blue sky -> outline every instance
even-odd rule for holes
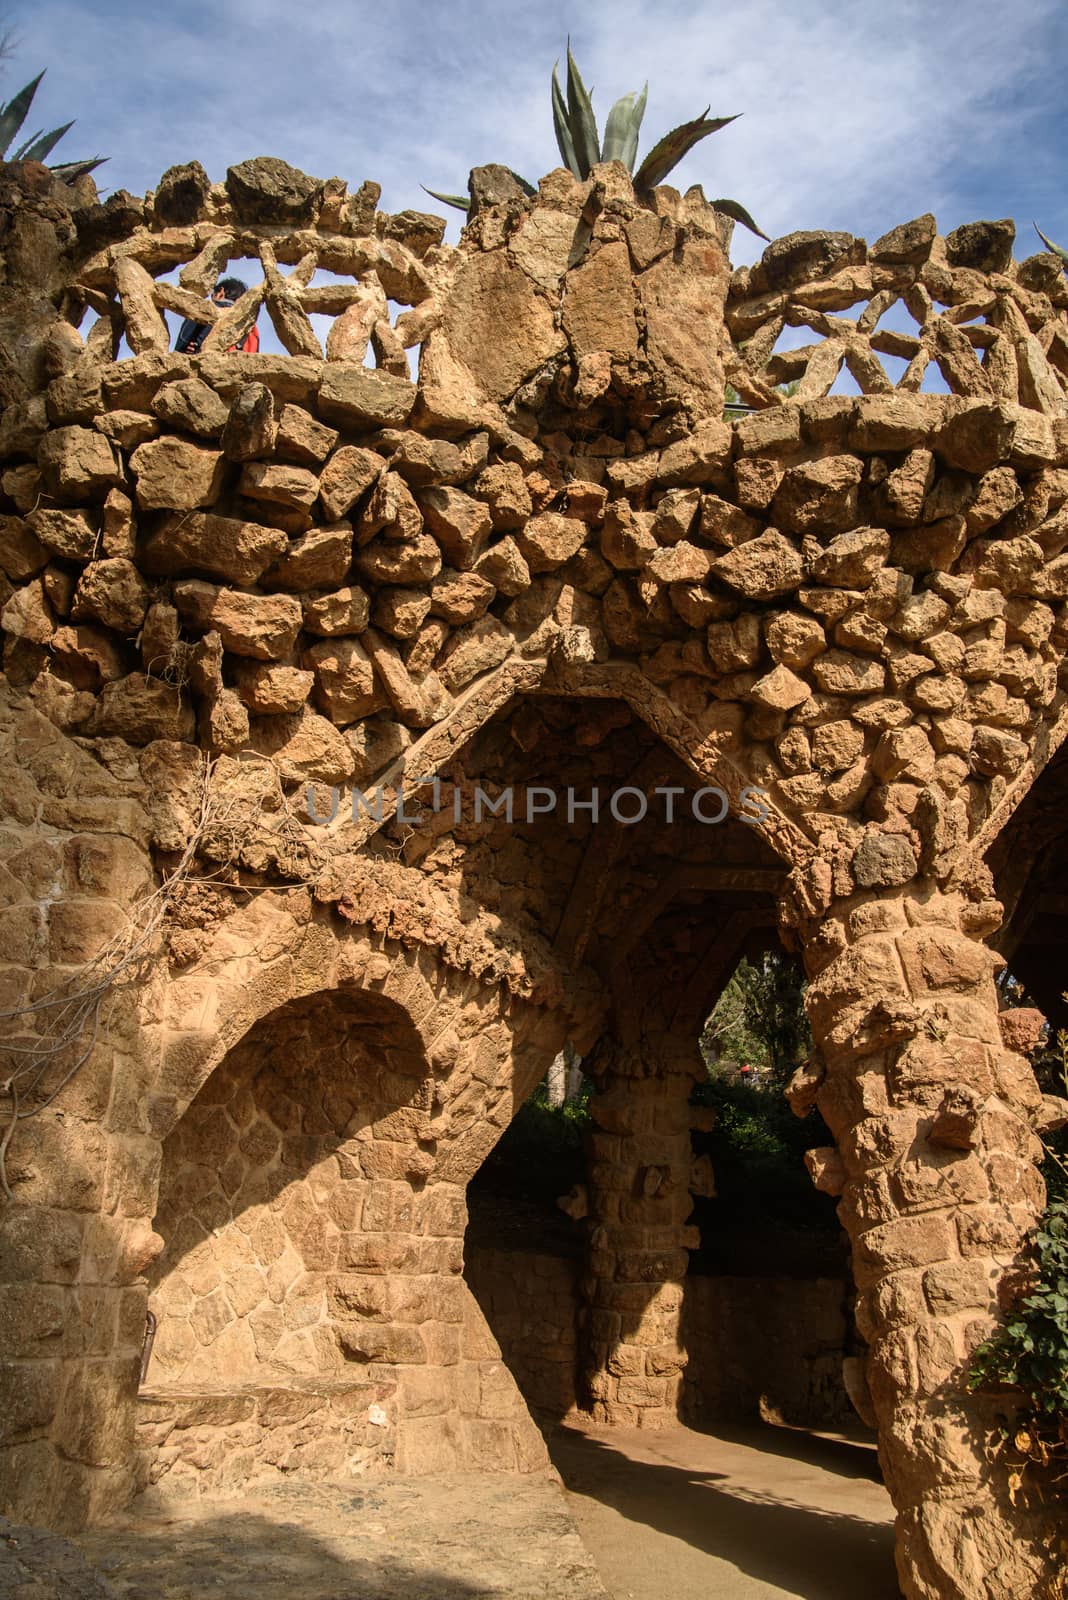
[[[34,109],[34,127],[78,118],[54,159],[100,152],[112,158],[98,175],[101,187],[145,192],[169,164],[197,157],[217,180],[230,164],[258,154],[278,155],[316,176],[380,181],[385,209],[437,209],[418,185],[463,191],[471,164],[500,159],[533,180],[558,163],[549,114],[548,79],[568,33],[601,118],[617,95],[651,82],[641,151],[662,132],[711,105],[713,115],[743,111],[742,120],[697,146],[672,179],[744,202],[772,237],[800,228],[841,227],[869,238],[923,211],[934,210],[943,231],[974,217],[1016,217],[1019,256],[1039,247],[1030,226],[1032,216],[1054,237],[1068,243],[1068,115],[1063,83],[1068,60],[1068,9],[1061,0],[1019,0],[1012,15],[1003,0],[751,0],[714,6],[670,0],[519,3],[515,0],[399,0],[371,5],[363,1],[187,0],[181,7],[123,0],[39,0],[7,13],[20,43],[0,82],[5,98],[43,66],[49,68]],[[760,245],[739,229],[735,260],[752,259]]]

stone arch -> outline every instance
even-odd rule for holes
[[[478,1463],[527,1470],[544,1465],[544,1447],[461,1275],[466,1179],[511,1113],[511,1034],[489,995],[418,950],[368,948],[360,986],[352,946],[372,946],[367,937],[345,929],[333,988],[302,994],[261,1015],[202,1077],[198,1092],[166,1138],[157,1226],[166,1243],[151,1276],[149,1306],[160,1321],[153,1370],[140,1402],[141,1476],[166,1491],[213,1490],[281,1469],[328,1476],[366,1470],[426,1471]],[[538,1029],[522,1016],[510,1019],[529,1056]]]
[[[482,730],[525,696],[563,696],[580,701],[621,700],[697,779],[723,790],[738,808],[747,789],[759,790],[760,802],[749,818],[753,829],[788,867],[808,860],[814,845],[760,781],[760,772],[751,770],[741,741],[724,732],[723,721],[713,707],[704,718],[695,718],[658,684],[625,660],[594,662],[583,660],[580,641],[574,659],[569,658],[567,632],[559,637],[559,648],[544,661],[507,661],[476,684],[455,715],[447,716],[416,740],[403,757],[376,778],[373,792],[382,794],[380,811],[361,807],[358,822],[345,807],[345,790],[334,787],[332,803],[323,806],[322,834],[337,849],[363,846],[396,814],[399,791],[408,776],[428,783]]]
[[[346,922],[329,908],[312,906],[306,894],[270,891],[231,915],[192,969],[163,982],[166,1023],[160,1044],[158,1131],[166,1135],[230,1050],[272,1011],[318,994],[365,993],[401,1008],[426,1057],[429,1072],[441,1083],[439,1110],[470,1080],[478,1082],[490,1108],[510,1098],[512,1077],[517,1076],[519,1100],[526,1097],[557,1048],[566,1017],[554,1017],[553,1001],[562,1006],[564,997],[554,991],[533,1005],[507,991],[491,971],[487,978],[443,959],[442,952],[412,938],[407,943],[380,933],[366,923]],[[469,1109],[437,1121],[437,1134],[459,1176],[482,1158],[453,1148],[461,1139],[477,1138],[477,1116]],[[403,905],[405,884],[378,883],[378,902],[362,905],[365,918],[388,917]]]
[[[975,1438],[944,1413],[946,1349],[995,1316],[995,1289],[1041,1203],[1032,1168],[1037,1087],[999,1037],[986,938],[998,913],[974,860],[1052,744],[1064,704],[1065,280],[1054,256],[1012,261],[1012,227],[988,223],[941,239],[922,217],[869,246],[847,235],[803,234],[775,242],[756,266],[728,273],[719,221],[697,192],[636,198],[619,169],[548,177],[536,199],[484,185],[460,250],[434,256],[437,224],[375,215],[376,195],[298,176],[289,200],[258,163],[222,191],[172,174],[144,204],[79,208],[34,172],[12,173],[4,415],[3,634],[9,691],[38,709],[41,742],[76,733],[86,782],[52,769],[41,807],[15,757],[14,820],[29,835],[127,829],[141,851],[183,849],[178,774],[252,751],[286,784],[339,781],[464,738],[468,710],[575,675],[580,694],[624,660],[634,698],[687,751],[710,744],[771,789],[793,875],[785,911],[813,975],[813,1020],[827,1064],[810,1082],[838,1139],[844,1212],[864,1255],[884,1453],[902,1516],[904,1576],[914,1593],[1020,1593],[1036,1570],[1013,1552],[1013,1519],[984,1479]],[[316,864],[255,838],[234,873],[264,903],[267,883],[311,879],[299,950],[231,944],[242,922],[224,918],[216,949],[244,985],[215,1020],[203,970],[153,994],[113,1083],[108,1063],[26,1140],[24,1204],[7,1228],[22,1242],[44,1216],[40,1252],[15,1255],[42,1330],[12,1362],[22,1421],[4,1469],[29,1504],[77,1524],[119,1495],[126,1420],[110,1407],[134,1360],[159,1135],[191,1099],[212,1056],[281,1000],[320,986],[337,940],[332,915],[459,971],[521,1015],[593,1015],[550,946],[531,955],[491,936],[490,919],[452,920],[408,879],[384,902],[382,863],[339,834]],[[287,357],[172,356],[159,307],[194,311],[234,235],[261,255],[263,299],[287,326]],[[306,324],[323,300],[301,276],[303,262],[378,281],[411,311],[376,335],[395,372],[321,357]],[[475,1112],[507,1051],[446,1026],[450,1064],[482,1086],[457,1099],[457,1173],[480,1146]],[[897,389],[880,363],[879,310],[902,298],[923,314]],[[107,1360],[59,1355],[56,1328],[94,1326],[105,1288],[121,1335]],[[61,966],[85,899],[79,866],[53,919],[51,963]],[[506,361],[479,294],[489,288],[512,308]],[[774,351],[783,318],[816,335],[801,351]],[[401,376],[402,345],[427,341],[418,386]],[[867,392],[857,399],[828,394],[844,361]],[[723,421],[725,376],[755,413]],[[54,1440],[85,1481],[56,1488]],[[914,392],[933,359],[953,394]],[[156,276],[183,263],[187,303]],[[102,317],[85,342],[76,333],[87,303]],[[112,361],[121,328],[138,355]],[[20,882],[10,923],[27,916]]]

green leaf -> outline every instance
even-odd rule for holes
[[[75,182],[79,177],[89,174],[109,159],[97,157],[86,160],[71,162],[53,166],[49,169],[54,176],[61,181],[69,184]]]
[[[10,143],[22,126],[40,82],[44,75],[43,70],[38,76],[23,88],[8,102],[0,107],[0,157],[5,157]]]
[[[553,67],[551,87],[554,128],[559,151],[566,167],[577,177],[581,176],[579,170],[565,104],[558,80],[557,71],[558,63]]]
[[[634,179],[635,189],[650,189],[662,182],[673,169],[699,141],[729,124],[735,117],[708,119],[708,107],[701,116],[668,132],[645,157]]]
[[[48,133],[35,135],[33,140],[22,146],[15,159],[44,161],[58,143],[74,124],[72,121]]]
[[[1046,247],[1048,251],[1057,255],[1068,265],[1068,251],[1053,242],[1038,228],[1037,223],[1033,223],[1035,230]]]
[[[632,173],[637,153],[638,139],[646,104],[648,88],[647,83],[639,96],[633,93],[622,96],[613,106],[607,119],[601,157],[605,161],[620,160]]]
[[[442,203],[467,213],[470,211],[471,201],[468,196],[462,196],[452,195],[432,190],[425,185],[421,185],[425,192]]]
[[[10,155],[9,159],[14,162],[20,161],[28,159],[27,153],[32,147],[35,141],[42,137],[42,132],[39,130],[22,144]]]
[[[578,176],[584,179],[600,159],[600,148],[597,128],[590,95],[583,82],[568,43],[567,51],[568,73],[568,121],[578,167]]]
[[[727,199],[717,199],[710,202],[714,209],[721,212],[739,222],[755,234],[766,240],[770,237],[761,230],[744,207],[738,202]]]

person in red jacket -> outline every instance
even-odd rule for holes
[[[175,350],[180,353],[196,354],[200,351],[211,325],[186,318],[181,325],[175,345]],[[213,303],[222,307],[230,307],[247,289],[247,284],[235,277],[226,277],[217,283],[210,297]],[[240,343],[229,347],[229,351],[240,351],[244,353],[256,353],[259,348],[258,328],[254,325]]]

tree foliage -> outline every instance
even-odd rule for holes
[[[760,1069],[763,1081],[778,1093],[799,1064],[812,1050],[811,1034],[804,1010],[805,981],[799,965],[780,951],[768,951],[755,961],[741,960],[707,1021],[702,1038],[702,1048],[714,1078],[720,1061],[746,1062]]]

